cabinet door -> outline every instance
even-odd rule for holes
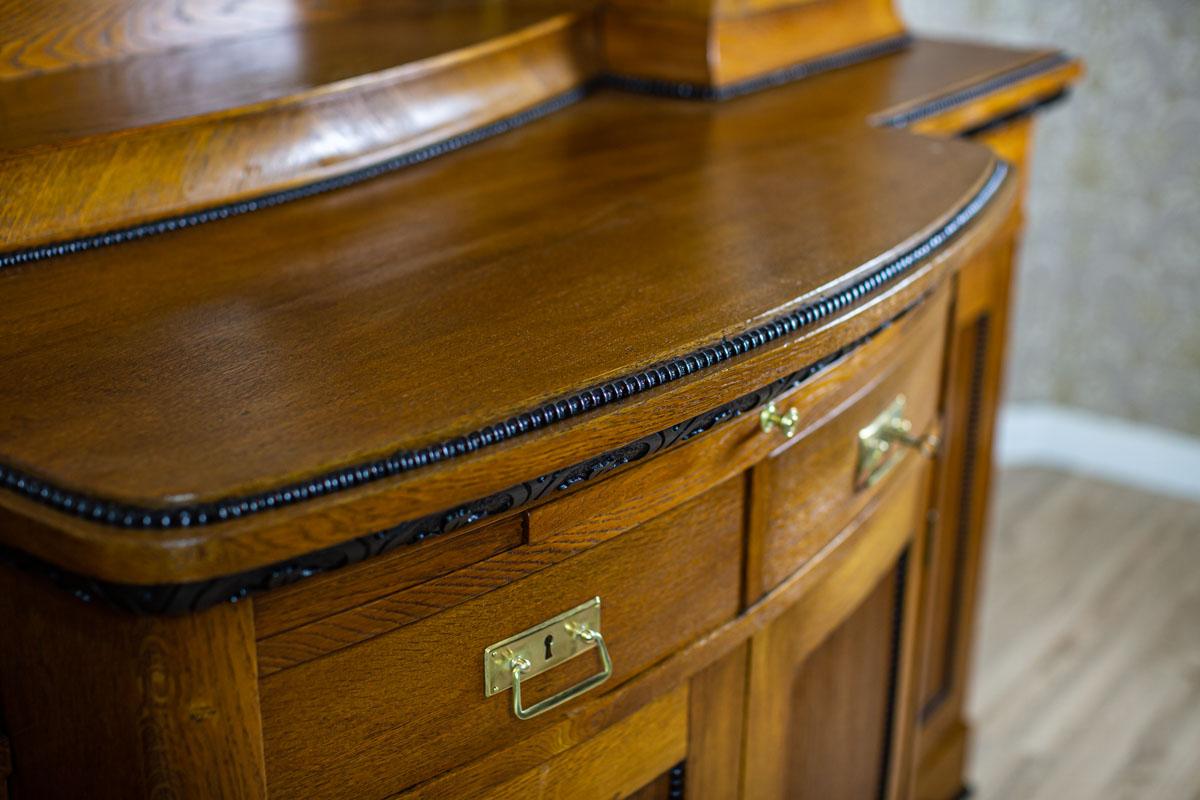
[[[912,683],[918,594],[921,574],[927,467],[914,461],[877,502],[838,536],[811,570],[813,582],[802,598],[750,641],[746,750],[743,796],[760,800],[779,798],[833,800],[907,796],[913,705]]]

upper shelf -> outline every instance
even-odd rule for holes
[[[632,40],[614,31],[656,4],[630,0],[607,4],[602,15],[589,0],[446,0],[411,2],[380,0],[256,0],[232,10],[216,0],[99,0],[73,27],[40,5],[6,12],[0,4],[0,266],[219,218],[348,183],[367,175],[425,159],[563,107],[579,97],[586,82],[606,70],[639,77],[638,69],[610,52],[654,31],[637,22]],[[731,76],[760,75],[765,66],[735,53],[745,49],[788,69],[776,78],[865,59],[905,44],[887,0],[839,0],[833,3],[771,2],[714,6],[725,25],[751,25],[717,50],[702,46],[706,25],[678,28],[655,10],[649,17],[688,40],[686,47],[665,34],[665,51],[706,55]],[[644,55],[654,49],[642,42],[627,53]],[[1012,54],[1002,54],[998,66],[1011,66]]]
[[[476,130],[562,97],[592,75],[592,12],[580,4],[523,0],[516,2],[364,3],[351,14],[304,16],[294,24],[234,35],[228,31],[190,46],[146,52],[47,71],[15,72],[18,56],[9,52],[11,74],[0,83],[0,253],[79,237],[230,203],[345,174]]]

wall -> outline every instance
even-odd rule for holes
[[[1087,60],[1088,75],[1067,102],[1046,111],[1037,128],[1027,231],[1023,247],[1007,389],[1009,401],[1072,406],[1200,436],[1200,0],[897,0],[914,33],[1018,44],[1054,44]]]

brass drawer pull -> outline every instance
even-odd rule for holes
[[[769,432],[777,427],[788,438],[792,438],[797,431],[799,416],[798,410],[793,407],[783,414],[778,413],[776,405],[772,401],[760,413],[760,427],[765,432]]]
[[[907,399],[902,393],[896,397],[888,407],[867,426],[858,432],[858,454],[855,485],[860,489],[872,486],[892,469],[902,457],[904,446],[918,451],[922,456],[933,457],[940,446],[940,439],[933,433],[917,437],[911,433],[913,423],[904,416]]]
[[[600,598],[596,597],[577,607],[484,649],[485,696],[489,697],[512,687],[512,711],[518,719],[527,720],[558,707],[602,684],[613,674],[613,664],[600,630]],[[579,683],[526,708],[522,706],[521,682],[593,648],[598,649],[602,665],[601,671]]]

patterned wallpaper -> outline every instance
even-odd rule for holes
[[[1008,374],[1008,400],[1069,405],[1200,435],[1200,0],[898,0],[899,7],[914,33],[1018,44],[1055,44],[1086,59],[1088,74],[1068,101],[1045,112],[1036,131],[1028,226],[1024,241]]]

